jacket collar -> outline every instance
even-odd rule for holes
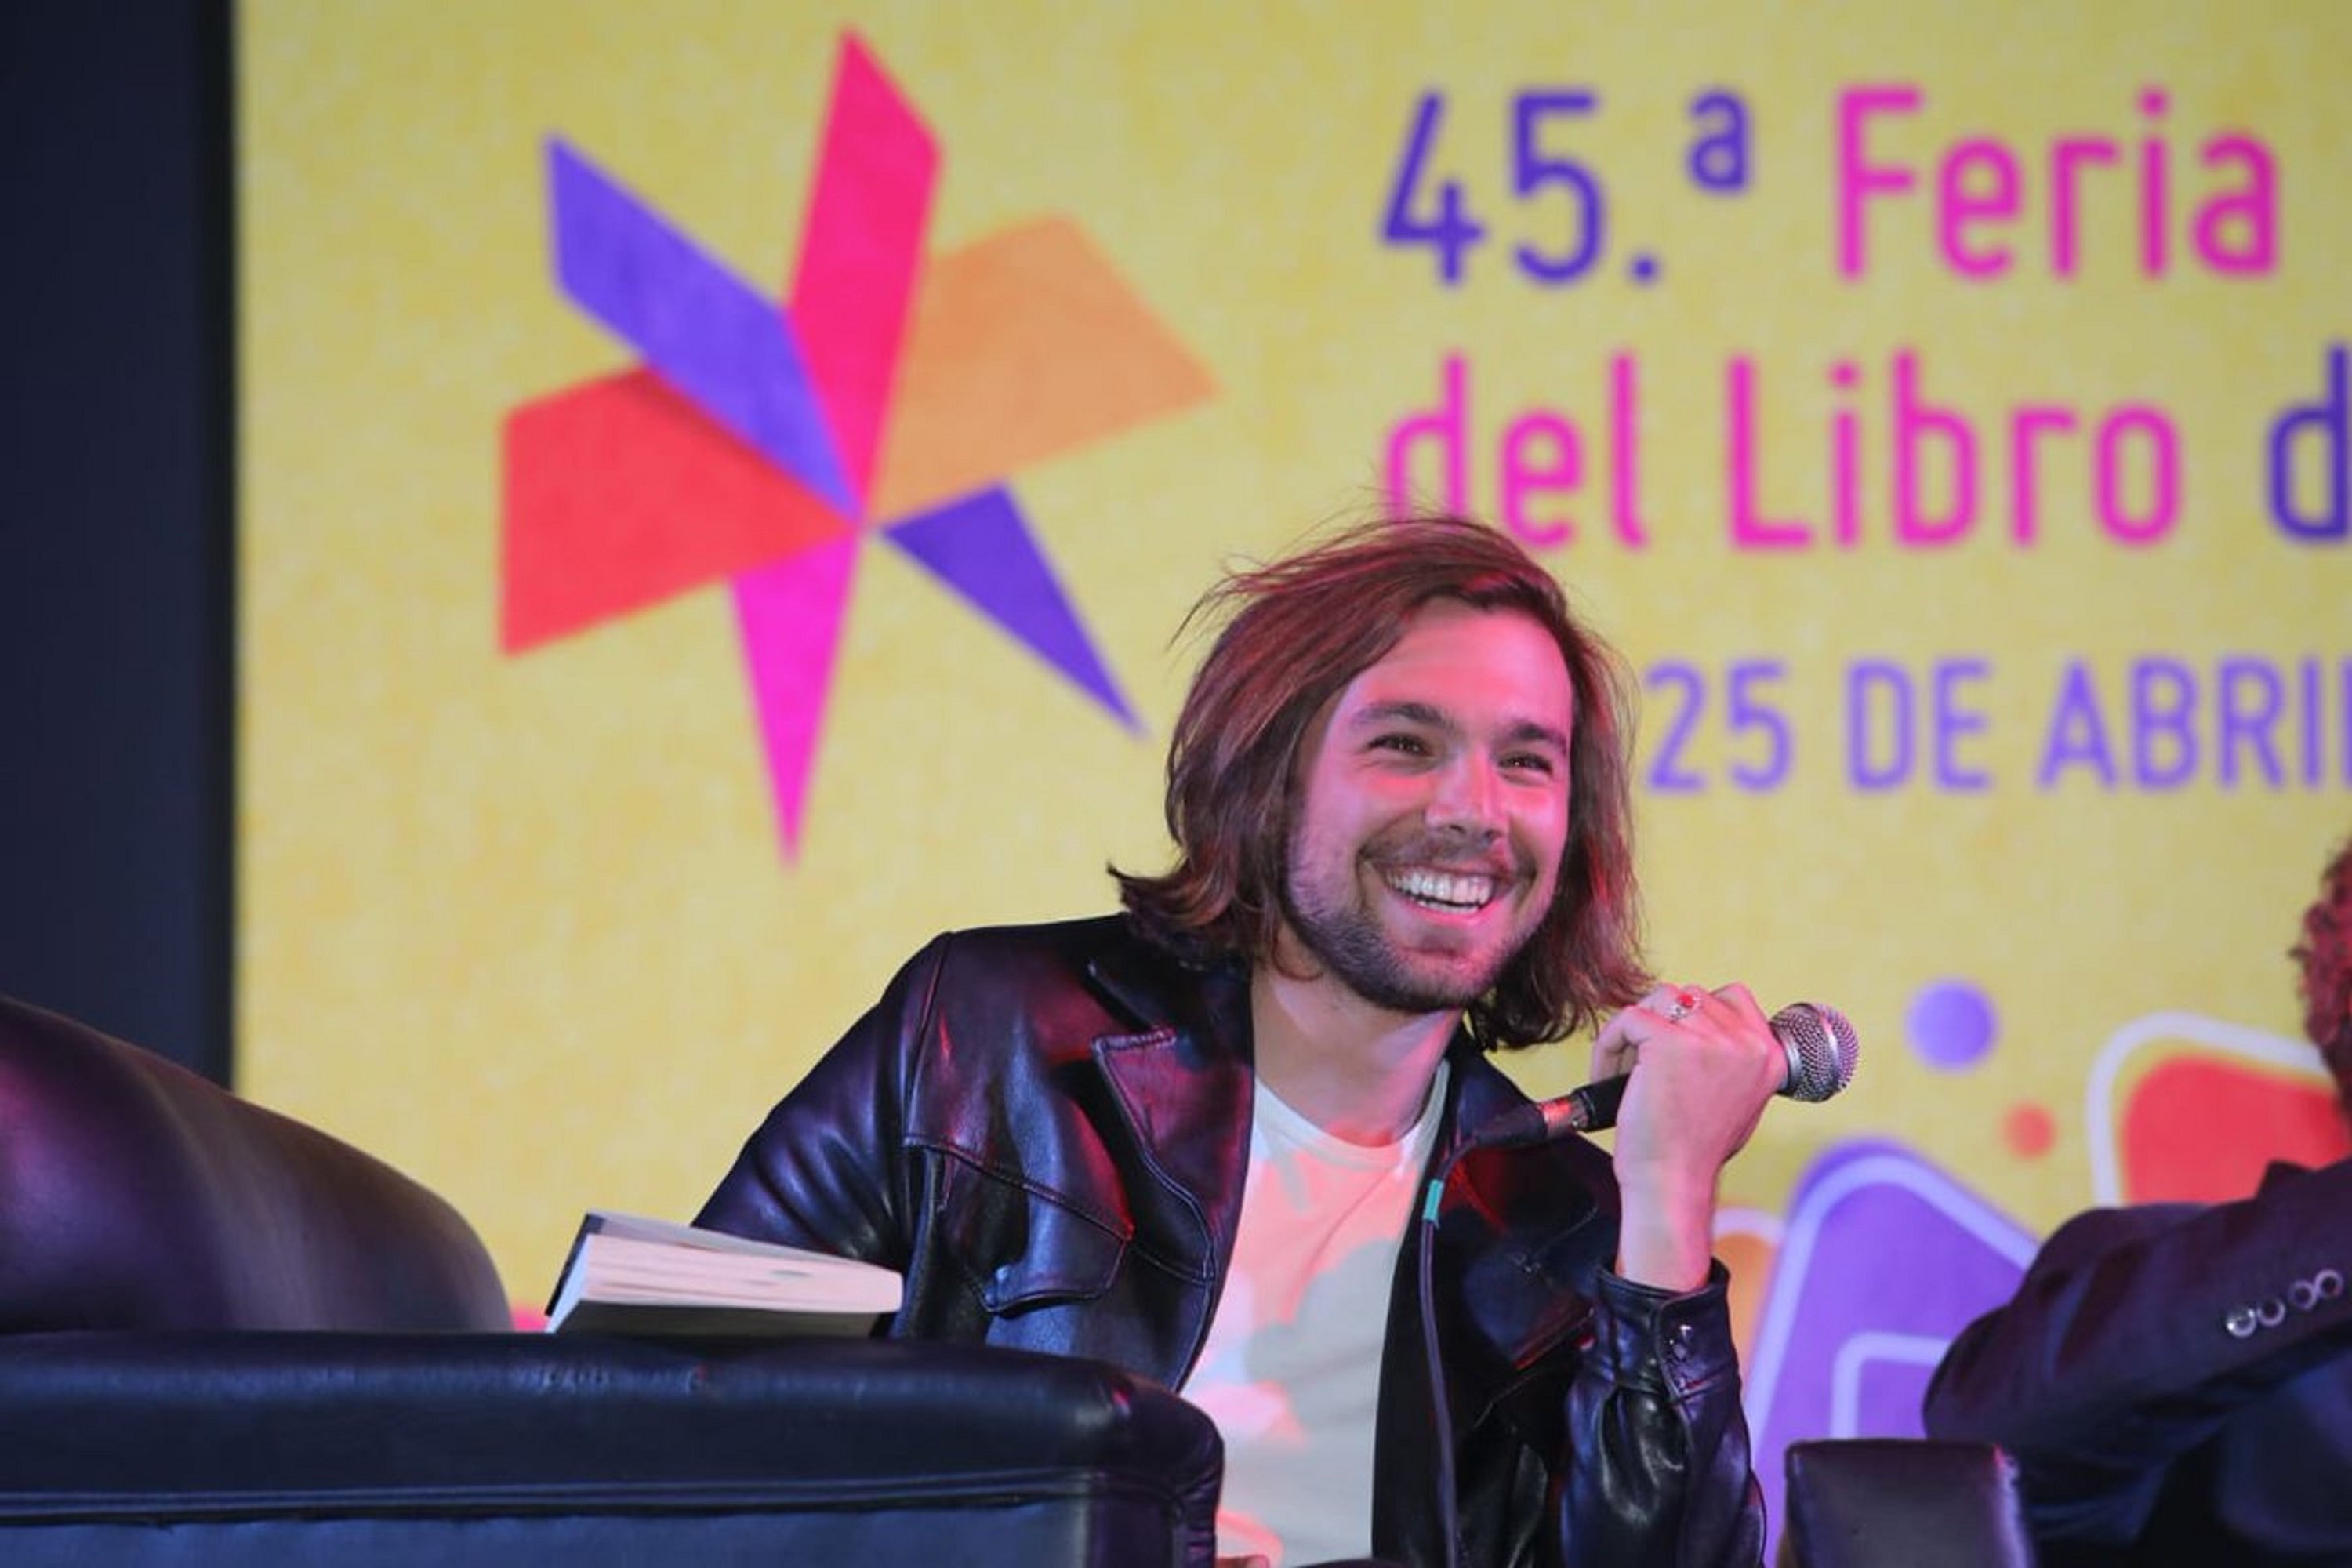
[[[1139,1212],[1146,1229],[1183,1248],[1185,1266],[1221,1268],[1230,1254],[1246,1173],[1254,1083],[1248,970],[1238,961],[1202,967],[1181,963],[1134,938],[1123,921],[1087,964],[1097,990],[1137,1026],[1132,1033],[1105,1033],[1093,1042],[1094,1054],[1146,1162],[1170,1193],[1157,1226]],[[1615,1215],[1594,1204],[1562,1208],[1559,1193],[1592,1190],[1606,1170],[1606,1153],[1575,1140],[1565,1145],[1473,1152],[1455,1167],[1447,1184],[1444,1207],[1479,1215],[1483,1247],[1509,1260],[1514,1273],[1558,1286],[1588,1270],[1591,1238],[1579,1234],[1598,1218],[1612,1226]],[[1458,1028],[1449,1047],[1448,1100],[1432,1163],[1451,1158],[1479,1128],[1528,1099],[1466,1032]],[[1513,1361],[1528,1359],[1575,1326],[1548,1311],[1534,1321],[1487,1325]],[[1582,1298],[1554,1295],[1555,1304]]]
[[[1142,1233],[1160,1237],[1181,1255],[1169,1260],[1203,1279],[1221,1271],[1232,1250],[1246,1168],[1253,1110],[1252,1037],[1246,967],[1235,963],[1205,968],[1182,965],[1141,943],[1122,929],[1123,939],[1106,944],[1087,965],[1096,988],[1137,1025],[1133,1033],[1105,1032],[1093,1041],[1093,1053],[1147,1165],[1163,1188],[1161,1199],[1136,1215]]]

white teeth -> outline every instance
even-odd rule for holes
[[[1391,888],[1415,900],[1453,909],[1477,909],[1493,900],[1496,890],[1496,879],[1484,875],[1443,873],[1420,869],[1412,869],[1391,873],[1385,879]]]

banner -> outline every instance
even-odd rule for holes
[[[2289,947],[2324,858],[2352,826],[2352,317],[2344,301],[2352,14],[2332,5],[1594,5],[500,4],[240,9],[241,721],[237,1049],[243,1089],[385,1154],[447,1194],[485,1231],[520,1307],[536,1306],[585,1206],[690,1215],[763,1113],[935,931],[1108,910],[1107,866],[1160,867],[1162,749],[1198,647],[1175,633],[1220,569],[1396,500],[1471,510],[1525,542],[1626,658],[1642,688],[1639,837],[1651,956],[1666,977],[1840,1005],[1865,1042],[1853,1089],[1824,1106],[1778,1105],[1727,1176],[1725,1229],[1763,1475],[1795,1436],[1914,1430],[1926,1372],[1957,1327],[2005,1296],[2040,1235],[2088,1204],[2244,1192],[2264,1159],[2341,1152],[2328,1085],[2299,1036]],[[1508,1064],[1538,1094],[1587,1076],[1580,1042]]]

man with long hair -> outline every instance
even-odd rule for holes
[[[887,1332],[1077,1353],[1119,1363],[1181,1391],[1215,1418],[1227,1449],[1219,1552],[1279,1568],[1373,1554],[1396,1563],[1756,1563],[1762,1537],[1720,1265],[1710,1255],[1717,1180],[1785,1074],[1785,1056],[1746,988],[1654,984],[1638,951],[1624,684],[1613,655],[1573,618],[1557,583],[1504,535],[1467,520],[1430,517],[1362,526],[1223,582],[1195,613],[1222,621],[1171,737],[1165,814],[1177,855],[1164,875],[1117,875],[1124,913],[1047,926],[962,931],[934,940],[768,1119],[704,1208],[702,1225],[883,1262],[906,1275],[907,1299]],[[1612,1154],[1577,1136],[1528,1147],[1474,1147],[1477,1131],[1525,1100],[1487,1056],[1594,1027],[1593,1076],[1629,1075]],[[1414,1264],[1416,1226],[1428,1231],[1427,1300]]]
[[[2352,1157],[2313,1171],[2274,1163],[2254,1196],[2215,1205],[2156,1204],[2089,1211],[2063,1225],[2044,1244],[2011,1301],[1974,1321],[1950,1346],[1926,1395],[1925,1421],[1930,1435],[1995,1441],[2011,1452],[2044,1568],[2230,1564],[2232,1568],[2352,1563]],[[2293,950],[2305,1031],[2336,1080],[2339,1107],[2352,1119],[2352,840],[2328,861]]]

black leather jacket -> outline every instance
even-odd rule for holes
[[[982,1342],[1101,1358],[1181,1389],[1202,1345],[1232,1250],[1246,1166],[1253,1092],[1247,973],[1188,968],[1146,946],[1117,918],[939,937],[900,971],[879,1002],[770,1114],[698,1216],[709,1226],[873,1259],[904,1272],[907,1298],[887,1331],[899,1336]],[[1574,1138],[1530,1149],[1477,1151],[1456,1166],[1439,1205],[1432,1279],[1454,1431],[1463,1564],[1756,1564],[1763,1531],[1720,1268],[1699,1292],[1674,1297],[1608,1273],[1617,1241],[1617,1194],[1606,1153]],[[1378,1417],[1373,1552],[1402,1563],[1444,1562],[1412,1237],[1393,1286]],[[1522,1096],[1465,1036],[1456,1038],[1435,1160]]]

